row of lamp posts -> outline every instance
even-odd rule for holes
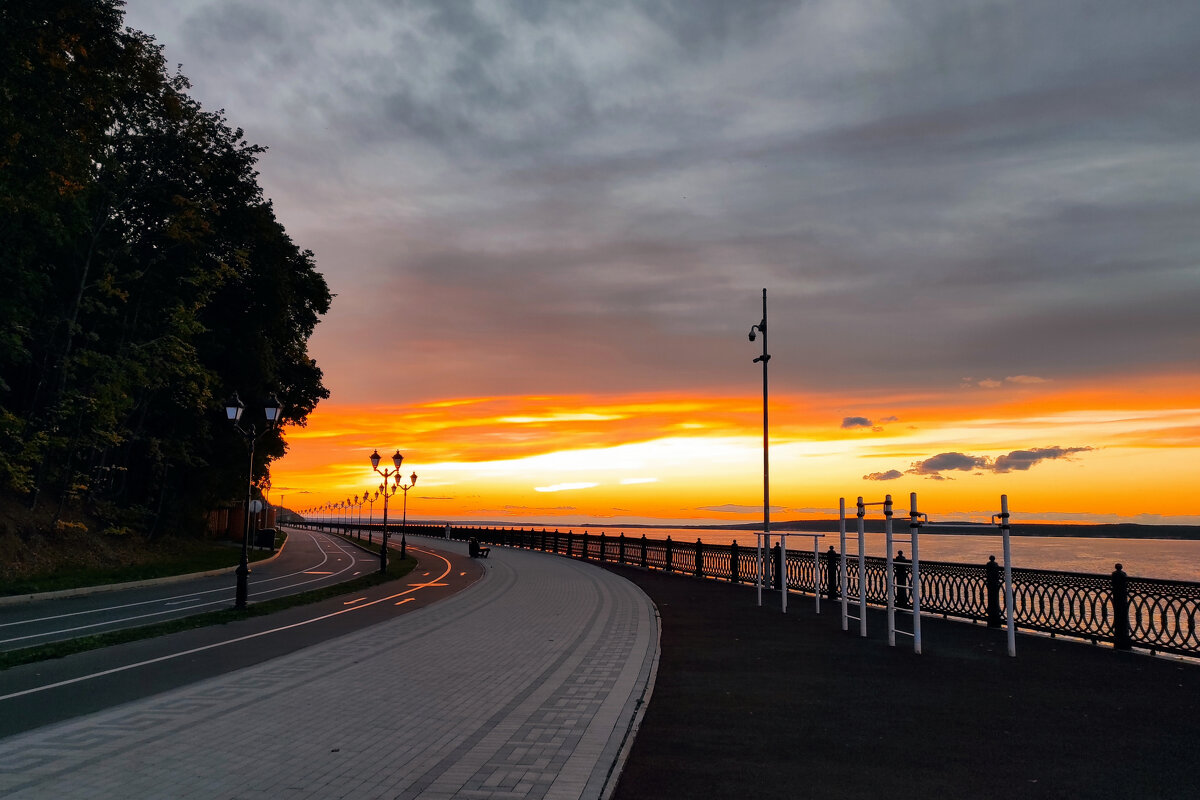
[[[361,507],[365,504],[370,505],[370,512],[368,530],[373,532],[374,518],[374,503],[382,497],[384,503],[380,560],[381,573],[387,570],[387,545],[389,536],[388,519],[388,501],[398,490],[402,491],[404,498],[402,519],[401,558],[406,557],[407,493],[417,482],[418,477],[415,471],[408,476],[408,482],[404,483],[399,471],[405,457],[397,450],[392,457],[394,468],[379,470],[379,464],[382,459],[377,450],[370,457],[372,468],[385,479],[373,494],[367,491],[360,497],[356,495],[343,501],[306,509],[306,513],[318,513],[327,517],[333,514],[341,515],[337,525],[344,528],[350,520],[351,509],[358,509],[358,523],[361,528]]]
[[[243,417],[246,407],[236,392],[225,407],[228,420],[243,437],[247,445],[249,463],[245,520],[239,566],[236,571],[235,609],[245,609],[248,595],[248,546],[251,530],[254,477],[254,453],[256,441],[281,423],[282,407],[273,392],[269,395],[263,407],[266,423],[260,432],[254,422],[244,423]],[[400,471],[404,456],[397,450],[392,457],[394,469],[379,470],[381,458],[377,450],[370,457],[372,468],[384,478],[376,493],[369,497],[367,492],[338,504],[327,504],[321,509],[307,509],[311,512],[321,510],[328,512],[334,509],[348,513],[351,508],[357,507],[361,525],[361,505],[370,503],[372,526],[374,502],[382,496],[384,502],[382,539],[380,551],[380,572],[387,572],[388,524],[388,500],[399,488],[404,494],[401,543],[401,558],[406,558],[407,491],[416,485],[418,476],[414,470],[408,478],[408,482],[404,483]]]
[[[400,475],[400,470],[404,457],[398,450],[392,455],[393,469],[379,469],[381,457],[376,449],[369,458],[374,471],[383,477],[383,481],[380,485],[378,494],[382,496],[384,502],[383,511],[383,528],[380,555],[380,572],[387,572],[387,551],[389,531],[387,523],[388,511],[388,502],[398,489],[403,491],[404,496],[401,547],[401,558],[406,558],[406,509],[407,492],[415,485],[418,476],[414,471],[409,478],[409,483],[404,484]]]

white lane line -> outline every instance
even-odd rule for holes
[[[188,611],[209,606],[222,606],[227,605],[229,601],[225,598],[191,605],[185,609],[179,608],[171,608],[139,615],[129,616],[69,628],[24,635],[0,640],[0,644],[5,644],[39,638],[109,626],[119,625],[123,623],[171,614],[176,614],[182,611]]]
[[[343,605],[353,605],[358,603],[366,599],[365,597],[360,597],[353,600],[344,602]]]
[[[122,626],[126,623],[179,612],[186,609],[169,608],[144,614],[121,617],[84,625],[24,635],[0,640],[0,645],[49,637],[103,627]],[[213,606],[223,606],[229,602],[230,586],[218,589],[210,590],[191,595],[179,595],[167,599],[166,605],[173,605],[170,601],[179,598],[188,597],[199,599],[198,595],[226,592],[226,597],[188,606],[187,610]],[[319,577],[271,589],[260,589],[256,594],[255,600],[262,599],[263,595],[278,593],[323,580],[328,578]],[[103,610],[110,610],[164,601],[157,600],[134,603],[86,612],[80,612],[22,621],[26,623],[71,616]],[[251,587],[279,579],[274,578],[252,583]],[[295,572],[283,577],[294,577],[307,574],[303,572]],[[335,573],[324,573],[335,576],[348,571],[348,567]],[[329,557],[325,557],[317,566],[321,566]]]
[[[4,623],[0,623],[0,628],[37,623],[83,615],[102,613],[141,606],[178,600],[183,598],[220,592],[229,593],[229,586],[214,589],[154,599],[121,604],[67,613],[50,615]],[[303,570],[276,577],[256,580],[251,583],[255,586],[301,575]],[[329,560],[322,552],[322,558],[320,562],[311,566],[312,569],[322,566]],[[299,531],[315,541],[320,545],[320,540],[310,531]],[[73,628],[58,632],[68,632],[96,626],[85,626],[81,628]],[[104,624],[115,624],[124,620],[114,620]],[[124,619],[139,619],[143,617],[134,616]],[[17,639],[0,641],[17,641]]]
[[[202,598],[198,597],[193,597],[182,600],[166,602],[165,605],[169,606],[174,605],[180,605],[184,604],[189,603],[199,602]]]
[[[367,603],[347,608],[317,617],[283,626],[231,639],[106,670],[0,696],[0,702],[105,676],[209,650],[310,624],[401,597],[418,590],[410,589]],[[420,551],[441,559],[446,562],[446,569],[440,578],[450,573],[451,563],[439,554],[428,551]]]

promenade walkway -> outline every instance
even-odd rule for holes
[[[1017,658],[1007,657],[1004,631],[928,617],[923,620],[923,655],[913,655],[910,639],[888,647],[883,613],[871,613],[868,639],[840,629],[840,605],[824,603],[817,617],[811,597],[793,596],[786,615],[780,613],[778,592],[764,593],[764,607],[756,607],[754,588],[612,566],[646,591],[659,608],[662,647],[653,694],[613,800],[688,798],[947,800],[996,798],[1196,800],[1200,795],[1200,666],[1040,636],[1019,636]]]
[[[0,796],[8,798],[111,798],[559,798],[600,797],[616,779],[613,773],[652,678],[659,640],[655,610],[646,595],[625,579],[590,565],[547,554],[493,548],[484,578],[457,595],[389,621],[259,665],[74,720],[0,740]],[[438,542],[434,546],[465,553],[462,543]]]

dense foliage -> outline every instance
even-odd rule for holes
[[[234,390],[246,401],[248,422],[271,391],[283,402],[285,421],[299,425],[327,393],[306,343],[332,298],[310,252],[300,250],[284,231],[257,182],[255,165],[262,148],[247,143],[219,112],[204,111],[188,94],[188,80],[167,70],[160,47],[148,35],[124,27],[120,0],[0,0],[0,490],[35,507],[79,510],[113,528],[156,532],[200,521],[203,511],[244,494],[247,466],[244,442],[225,420],[222,407]],[[278,432],[259,439],[255,461],[259,480],[287,447]]]

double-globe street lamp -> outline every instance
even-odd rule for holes
[[[387,525],[388,503],[389,497],[394,494],[400,483],[399,471],[404,457],[397,450],[392,457],[394,470],[380,470],[379,465],[381,458],[376,449],[369,458],[374,470],[384,478],[383,483],[378,488],[384,499],[383,520],[383,528],[381,538],[380,561],[380,573],[386,573],[387,561],[388,529]]]
[[[251,515],[251,505],[254,482],[254,447],[257,439],[271,430],[280,422],[282,408],[280,403],[273,393],[269,395],[263,409],[267,425],[261,433],[257,432],[255,424],[251,423],[245,427],[240,424],[245,407],[236,392],[226,406],[227,418],[246,441],[249,454],[249,471],[245,519],[240,562],[236,572],[235,609],[242,610],[246,607],[248,588],[248,540],[250,535]]]

